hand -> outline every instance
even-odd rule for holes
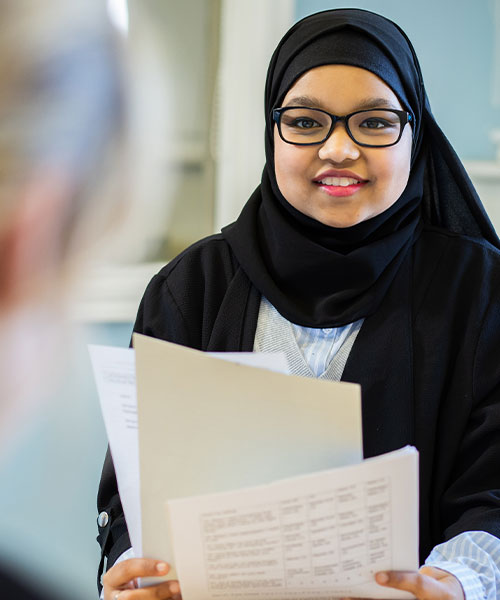
[[[121,562],[114,565],[105,573],[102,579],[104,594],[104,600],[161,600],[171,598],[175,600],[181,600],[179,583],[175,580],[167,581],[148,587],[137,589],[136,579],[140,577],[163,576],[169,572],[170,567],[167,563],[151,559],[133,558]]]
[[[387,571],[377,573],[375,579],[381,585],[409,592],[415,596],[418,600],[465,600],[463,589],[458,579],[454,576],[446,571],[432,567],[425,566],[416,571]]]

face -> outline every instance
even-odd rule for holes
[[[297,210],[329,226],[343,228],[352,226],[378,215],[394,204],[406,187],[410,170],[412,132],[409,124],[405,125],[401,139],[396,145],[385,148],[360,147],[349,137],[342,122],[338,122],[330,136],[324,143],[312,146],[300,146],[286,143],[280,138],[276,124],[274,129],[275,161],[275,172],[278,185],[285,199]],[[282,106],[306,106],[322,109],[336,115],[341,116],[366,108],[391,108],[401,110],[402,107],[393,91],[376,75],[364,69],[345,65],[326,65],[308,71],[290,88],[283,101]],[[337,178],[348,178],[358,180],[358,185],[340,186]]]

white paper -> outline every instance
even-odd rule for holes
[[[136,556],[142,556],[141,514],[140,504],[137,404],[135,366],[135,354],[133,349],[90,345],[89,350],[102,412],[116,474],[120,497],[133,549]]]
[[[289,367],[284,353],[282,352],[271,353],[239,352],[208,352],[207,355],[236,363],[257,368],[262,368],[276,372],[285,374],[289,374]]]
[[[411,598],[411,594],[379,586],[373,581],[376,571],[389,569],[416,570],[418,566],[418,454],[414,448],[408,448],[364,461],[357,465],[339,468],[233,492],[172,500],[166,504],[183,600],[219,600],[223,599],[258,600],[329,599],[342,596],[374,598]]]
[[[93,345],[89,345],[89,350],[104,421],[117,478],[118,487],[131,542],[136,556],[142,556],[142,537],[141,528],[139,458],[136,379],[135,368],[135,353],[133,349]],[[208,353],[214,357],[256,367],[266,368],[278,372],[287,373],[288,366],[283,353],[222,353]]]
[[[149,337],[134,334],[138,399],[143,555],[173,563],[173,551],[164,508],[165,500],[226,491],[269,483],[277,479],[304,474],[362,461],[361,393],[359,385],[281,374],[215,359],[205,353]],[[175,567],[168,575],[175,579]]]

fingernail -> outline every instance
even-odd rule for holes
[[[172,582],[169,586],[169,591],[173,594],[179,594],[180,590],[179,584],[176,582]]]
[[[164,562],[159,562],[161,563],[157,563],[156,568],[158,572],[163,573],[167,571],[168,569],[168,564]]]
[[[376,574],[376,581],[381,584],[385,584],[389,581],[389,577],[387,573],[385,572],[380,572]]]

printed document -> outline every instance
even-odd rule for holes
[[[142,546],[139,475],[138,435],[135,359],[134,349],[90,345],[89,350],[100,403],[116,474],[118,487],[131,542],[136,556],[141,556]]]
[[[169,578],[180,577],[184,600],[275,599],[325,600],[343,595],[383,598],[410,598],[407,594],[375,585],[373,575],[378,569],[418,569],[417,452],[407,449],[361,462],[361,411],[359,386],[283,375],[216,360],[213,356],[139,335],[139,368],[136,382],[136,351],[129,349],[92,346],[90,350],[96,381],[130,536],[136,555],[159,557],[175,564]],[[222,358],[283,371],[286,367],[285,357],[250,353],[223,353]],[[139,460],[139,428],[142,440]],[[345,464],[354,466],[330,469]]]
[[[232,492],[173,500],[167,503],[177,571],[184,600],[259,600],[327,599],[345,596],[363,598],[412,598],[411,594],[377,585],[373,575],[380,570],[393,569],[414,570],[418,568],[418,452],[413,448],[408,448],[364,461],[358,465],[335,469]]]

